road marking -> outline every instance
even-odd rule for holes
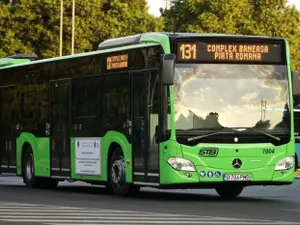
[[[285,208],[281,209],[281,210],[286,211],[296,212],[300,212],[300,209],[283,209]]]
[[[241,222],[221,222],[221,223],[218,221],[196,221],[190,222],[192,221],[187,222],[183,221],[180,221],[176,222],[169,223],[170,224],[212,224],[225,225],[229,224],[244,225],[274,225],[272,224],[279,225],[294,225],[294,224],[298,225],[300,223],[275,223],[271,222],[267,223],[253,222],[245,222],[247,223]],[[103,221],[101,221],[101,223],[101,225],[111,225],[113,224],[117,225],[121,224],[124,225],[137,224],[135,223],[144,224],[168,224],[168,223],[162,222],[156,223],[158,222],[146,222],[148,223],[142,222],[133,222],[131,221],[127,223],[122,221],[122,223],[118,222],[113,222],[109,221],[106,223]],[[65,223],[44,223],[47,225],[69,225],[71,224]],[[99,225],[96,223],[88,223],[84,222],[84,225]],[[74,225],[82,225],[82,223],[71,223]],[[103,222],[106,224],[104,224],[102,222]]]
[[[109,225],[116,224],[114,225],[141,224],[170,224],[174,225],[179,224],[212,224],[227,225],[227,224],[238,225],[300,225],[300,223],[298,222],[276,221],[239,218],[204,216],[180,214],[148,212],[138,211],[117,210],[89,208],[54,206],[27,204],[10,203],[0,202],[0,221],[11,222],[18,222],[22,223],[27,222],[36,222],[37,224],[50,225],[77,225],[81,224],[88,225],[105,224]]]
[[[113,224],[146,224],[166,224],[167,221],[138,221],[137,218],[134,220],[85,220],[81,222],[78,222],[78,220],[59,220],[55,219],[51,220],[26,219],[9,219],[4,221],[9,222],[38,222],[50,225],[54,225],[81,224],[87,225],[88,224],[100,224],[104,223]],[[185,221],[170,221],[173,224],[217,224],[221,225],[224,224],[255,225],[272,225],[276,224],[281,225],[299,225],[299,223],[295,222],[279,222],[281,223],[273,222],[254,222],[246,221],[248,222],[242,221],[187,221],[183,220]],[[214,220],[213,216],[211,219]]]

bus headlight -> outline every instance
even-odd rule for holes
[[[191,171],[196,171],[194,164],[189,160],[182,158],[177,158],[173,157],[168,159],[168,163],[175,169],[181,171],[188,171],[193,172]]]
[[[275,171],[283,170],[287,170],[290,169],[294,167],[294,157],[287,157],[283,159],[278,162],[275,168]]]

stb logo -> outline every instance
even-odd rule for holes
[[[242,164],[242,161],[239,159],[237,158],[232,161],[232,166],[236,169],[237,169],[241,168]]]
[[[200,156],[211,157],[216,157],[218,155],[219,149],[215,148],[202,148],[201,150],[200,148],[199,154]]]

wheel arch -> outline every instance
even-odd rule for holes
[[[131,146],[128,141],[126,137],[122,134],[118,132],[112,131],[107,133],[103,139],[103,145],[102,145],[104,149],[107,149],[107,155],[104,160],[105,160],[106,170],[106,179],[108,182],[109,170],[109,165],[110,159],[114,151],[119,147],[120,147],[123,153],[125,161],[126,181],[128,183],[132,183],[132,170],[133,166]]]
[[[25,153],[29,146],[31,147],[33,153],[34,159],[34,164],[35,172],[36,176],[45,177],[50,177],[50,147],[49,138],[36,138],[33,134],[23,132],[17,140],[17,175],[21,176],[23,172],[22,170],[23,158]]]

